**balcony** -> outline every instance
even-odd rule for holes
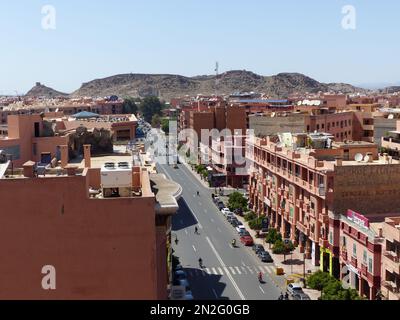
[[[328,224],[329,222],[329,216],[326,214],[321,214],[320,212],[319,217],[319,222],[322,224]]]
[[[385,281],[382,283],[383,287],[385,287],[394,297],[391,298],[389,294],[389,299],[400,299],[400,291],[398,287],[395,282],[391,281]]]
[[[362,264],[361,265],[361,274],[366,277],[367,277],[368,269],[366,265]]]
[[[357,268],[357,258],[353,256],[351,258],[351,265],[356,268]]]
[[[302,208],[304,203],[303,199],[296,199],[296,206],[300,208]]]
[[[328,248],[329,244],[329,241],[326,239],[321,238],[320,237],[319,242],[320,247],[324,248]]]
[[[385,251],[383,254],[383,262],[388,270],[393,273],[394,272],[398,274],[400,274],[400,261],[399,256],[395,253],[391,251]]]
[[[346,262],[348,258],[348,256],[347,251],[342,251],[341,254],[341,256],[344,262],[345,261]]]

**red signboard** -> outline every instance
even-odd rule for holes
[[[367,229],[369,228],[369,220],[364,216],[354,211],[349,209],[347,212],[347,216],[349,220],[358,225]]]

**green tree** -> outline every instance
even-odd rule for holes
[[[162,105],[158,97],[152,96],[151,97],[147,97],[141,102],[140,106],[140,110],[142,114],[145,121],[150,122],[152,119],[154,115],[161,115],[162,107]]]
[[[151,122],[152,127],[159,127],[161,123],[160,116],[158,114],[154,114],[152,117]]]
[[[308,277],[307,282],[308,286],[312,289],[318,290],[321,291],[328,283],[331,279],[331,277],[328,273],[320,271],[317,271]]]
[[[228,208],[232,211],[236,210],[237,209],[242,209],[243,211],[247,208],[248,204],[248,202],[246,198],[244,197],[242,193],[238,192],[234,192],[228,196]]]
[[[269,229],[269,230],[266,236],[265,241],[270,244],[273,244],[278,241],[282,241],[282,237],[280,233],[275,229]]]
[[[134,114],[136,115],[138,111],[138,107],[136,103],[134,98],[130,97],[126,97],[124,100],[122,108],[122,112],[125,114]]]
[[[169,119],[165,118],[164,117],[161,121],[161,129],[167,134],[169,134]]]

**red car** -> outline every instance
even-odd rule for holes
[[[240,239],[241,242],[246,246],[252,246],[254,242],[253,243],[253,238],[251,236],[247,235],[243,236]]]

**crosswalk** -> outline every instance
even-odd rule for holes
[[[238,266],[216,267],[209,267],[201,269],[193,269],[185,270],[189,277],[207,276],[212,275],[225,275],[229,274],[234,275],[239,275],[258,274],[259,272],[266,273],[272,275],[275,271],[273,266],[267,265],[261,266]]]

